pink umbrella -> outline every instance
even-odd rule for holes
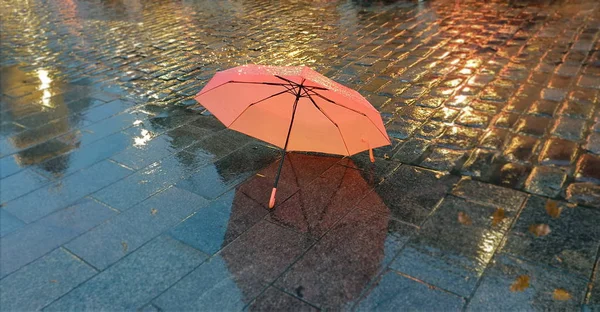
[[[282,157],[270,198],[269,207],[273,207],[275,203],[275,196],[281,168],[286,151],[308,151],[349,156],[369,149],[371,161],[374,161],[371,149],[391,144],[379,113],[368,101],[357,92],[337,83],[307,67],[289,67],[245,65],[216,73],[206,86],[194,98],[229,128],[241,132],[282,148]]]

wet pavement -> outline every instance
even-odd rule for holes
[[[6,0],[0,3],[0,91],[0,304],[3,310],[305,310],[600,310],[600,4],[592,0],[526,1],[286,1],[280,4],[267,1]],[[266,208],[280,153],[266,144],[227,129],[192,99],[216,71],[247,63],[308,66],[360,92],[381,112],[393,145],[375,150],[377,161],[372,165],[364,153],[348,158],[293,153],[285,159],[276,209]]]

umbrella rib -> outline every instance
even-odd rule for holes
[[[340,128],[335,121],[334,121],[319,107],[311,96],[305,91],[308,97],[316,108],[331,122],[335,125],[338,130],[339,133],[342,140],[347,151],[348,155],[350,155],[350,153],[348,147],[346,143],[343,135]]]
[[[288,84],[279,83],[261,82],[252,82],[234,81],[227,81],[206,91],[202,90],[200,95],[204,95],[209,92],[214,90],[220,87],[230,83],[249,84],[259,84],[266,85],[283,86],[290,85]]]
[[[276,77],[280,79],[285,81],[294,86],[299,86],[299,84],[295,82],[278,75],[273,75]],[[324,87],[310,86],[302,86],[305,88],[310,88],[320,90],[330,90]]]
[[[387,134],[383,133],[375,123],[365,114],[359,111],[347,107],[327,98],[320,94],[314,91],[312,91],[314,94],[327,101],[331,103],[347,109],[354,112],[359,114],[367,118],[384,137],[387,137]],[[378,114],[380,113],[378,112],[377,112]]]
[[[269,96],[265,98],[250,104],[227,126],[230,127],[251,107],[264,101],[279,95],[290,92],[287,89],[285,90]]]

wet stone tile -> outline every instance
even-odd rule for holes
[[[41,258],[33,262],[0,282],[0,286],[3,290],[0,294],[0,304],[4,309],[13,310],[39,310],[66,293],[95,274],[96,270],[81,261],[64,250],[59,248]]]
[[[421,123],[417,121],[414,121],[401,118],[398,118],[393,120],[393,121],[386,125],[386,129],[390,137],[400,139],[406,139],[419,127]]]
[[[131,171],[108,161],[104,161],[80,171],[64,179],[41,188],[9,202],[5,204],[3,208],[24,221],[30,223],[43,217],[53,212],[67,207],[87,195],[105,187],[117,181],[130,174]]]
[[[547,118],[530,116],[525,116],[518,119],[514,127],[515,131],[516,131],[522,134],[535,136],[540,137],[544,135],[552,119]]]
[[[329,169],[309,184],[301,188],[293,195],[270,212],[268,220],[315,238],[319,237],[329,230],[334,223],[353,209],[356,204],[373,188],[363,176],[362,171],[350,168],[346,166],[335,165]]]
[[[453,189],[452,194],[475,202],[501,207],[505,209],[516,209],[521,206],[521,205],[527,196],[526,194],[518,191],[497,186],[468,179],[464,179]]]
[[[270,287],[247,307],[247,311],[255,312],[264,311],[271,311],[275,310],[284,311],[294,311],[307,312],[311,311],[315,312],[319,310],[313,306],[279,290],[273,287]]]
[[[235,191],[230,191],[197,212],[169,231],[171,236],[211,256],[230,243],[246,230],[262,219],[268,212],[265,208],[260,205],[241,192]]]
[[[83,200],[68,208],[48,216],[34,223],[24,226],[17,230],[1,238],[2,247],[0,250],[0,276],[3,277],[40,257],[59,246],[85,232],[101,223],[116,213],[108,208],[93,201],[89,200]]]
[[[503,147],[508,136],[509,132],[506,130],[496,128],[492,128],[484,133],[480,142],[479,146],[483,148],[490,149],[494,149],[498,150]]]
[[[530,193],[551,197],[555,197],[559,195],[567,178],[567,174],[561,169],[553,167],[539,166],[533,168],[528,178],[525,182],[524,190]]]
[[[496,127],[503,128],[512,128],[515,123],[519,119],[520,115],[512,113],[507,112],[504,112],[500,113],[496,120],[494,124]]]
[[[374,190],[382,199],[391,212],[393,218],[418,225],[422,223],[439,201],[452,187],[457,182],[458,177],[424,169],[420,169],[410,166],[402,166],[397,170],[379,186]],[[377,210],[377,206],[374,206],[373,209]]]
[[[551,131],[552,135],[565,139],[574,141],[578,141],[582,139],[585,131],[586,122],[585,120],[575,119],[566,117],[562,117],[557,119]]]
[[[516,135],[509,141],[503,155],[508,160],[512,162],[521,162],[528,163],[533,155],[539,143],[539,141],[533,137]]]
[[[600,82],[598,81],[598,77],[593,76],[589,75],[582,75],[577,82],[577,86],[584,88],[600,89]]]
[[[571,118],[582,119],[588,119],[593,115],[594,105],[590,103],[579,103],[572,101],[567,101],[562,104],[557,113],[562,116],[566,116]]]
[[[277,150],[253,143],[253,144],[246,145],[227,156],[219,160],[212,165],[204,167],[188,178],[177,183],[178,187],[189,191],[209,199],[214,199],[229,189],[239,184],[259,170],[274,162],[279,153]]]
[[[566,198],[568,201],[577,203],[593,207],[600,207],[600,188],[597,184],[593,183],[585,182],[587,183],[574,183],[570,184],[566,190]]]
[[[12,215],[7,211],[3,209],[0,209],[0,237],[2,237],[24,226],[25,222]]]
[[[566,91],[565,91],[561,89],[550,88],[546,88],[541,91],[541,97],[543,100],[547,100],[551,101],[560,102],[564,99],[566,95]]]
[[[207,155],[211,158],[219,159],[231,153],[237,149],[243,146],[251,140],[248,136],[235,131],[226,129],[227,130],[220,131],[213,135],[207,137],[199,142],[192,145],[185,150],[194,154]]]
[[[539,156],[538,162],[543,165],[548,165],[567,166],[573,163],[577,156],[578,149],[578,145],[572,141],[555,138],[551,138],[546,141]]]
[[[415,136],[419,138],[431,139],[435,139],[435,138],[440,136],[444,131],[445,130],[445,126],[441,123],[433,121],[432,121],[425,123],[417,132],[416,130]]]
[[[396,159],[404,163],[414,164],[418,164],[421,158],[426,152],[431,143],[427,140],[417,138],[413,138],[405,142],[391,158]]]
[[[490,182],[494,183],[498,185],[510,188],[517,189],[521,189],[523,186],[526,179],[529,175],[531,171],[531,167],[525,165],[514,163],[506,163],[498,168],[498,171],[490,178]]]
[[[600,155],[600,133],[596,133],[594,131],[592,134],[591,132],[587,139],[587,143],[583,146],[586,150],[598,155]]]
[[[195,127],[184,125],[152,139],[149,134],[142,129],[140,135],[132,137],[134,141],[133,146],[110,158],[131,168],[138,169],[142,168],[152,163],[177,152],[200,140],[207,135],[211,133]]]
[[[600,156],[589,154],[585,154],[580,157],[576,167],[575,176],[576,180],[585,182],[589,182],[600,183]]]
[[[475,111],[462,111],[464,112],[457,118],[456,123],[462,125],[469,127],[481,128],[485,128],[488,124],[490,117],[486,114],[481,112]]]
[[[139,308],[156,296],[160,294],[204,261],[207,257],[200,252],[188,246],[169,237],[161,236],[147,244],[122,261],[107,269],[51,304],[44,310],[53,311],[63,311],[67,309],[86,310],[134,310]]]
[[[331,309],[341,309],[356,301],[368,285],[389,262],[400,249],[414,231],[412,227],[390,219],[390,212],[380,198],[374,193],[370,193],[359,205],[357,209],[346,216],[320,241],[310,250],[281,277],[276,281],[276,285],[322,308]],[[380,205],[380,210],[388,213],[376,213],[362,209],[372,205]]]
[[[399,307],[410,309],[440,310],[453,311],[461,311],[465,301],[461,298],[407,278],[391,271],[381,277],[357,307],[357,311],[388,310],[393,310]]]
[[[501,310],[532,310],[537,309],[552,310],[557,309],[576,310],[585,293],[585,280],[566,274],[562,271],[531,263],[504,255],[501,255],[495,258],[483,278],[466,311],[488,311],[491,305]],[[520,275],[526,275],[530,277],[530,286],[522,292],[511,292],[510,287]],[[557,301],[552,298],[553,291],[558,288],[566,289],[573,298],[566,301]]]
[[[437,121],[446,122],[450,123],[451,122],[457,117],[460,112],[460,110],[449,108],[443,107],[434,114],[431,116],[431,120]]]
[[[0,203],[5,203],[26,194],[43,186],[49,182],[49,180],[32,170],[27,169],[8,177],[0,180]]]
[[[527,112],[527,113],[542,117],[552,117],[557,109],[559,105],[557,102],[545,100],[540,100],[533,103]]]
[[[494,250],[500,243],[504,233],[508,228],[517,211],[510,208],[506,210],[506,218],[498,224],[492,224],[492,216],[496,208],[477,204],[454,197],[447,197],[441,205],[424,225],[419,233],[400,254],[391,266],[394,269],[436,286],[440,287],[466,297],[473,291],[484,267],[491,258]],[[467,226],[460,223],[458,219],[459,212],[467,214],[472,220],[472,225]]]
[[[527,259],[535,263],[543,263],[557,267],[579,275],[583,278],[590,276],[594,263],[597,249],[600,245],[600,229],[596,225],[596,220],[600,217],[600,213],[596,210],[579,206],[574,207],[562,202],[556,202],[561,212],[558,218],[554,218],[547,213],[546,208],[548,200],[542,197],[532,196],[528,200],[518,220],[509,234],[507,242],[503,248],[503,252],[509,253],[521,258]],[[550,233],[542,237],[537,237],[528,231],[531,224],[547,224],[550,228]]]
[[[481,133],[482,130],[465,127],[456,126],[452,126],[447,128],[443,135],[436,140],[438,145],[446,148],[463,150],[472,148],[476,143]]]
[[[493,174],[497,165],[496,162],[496,158],[498,157],[498,153],[496,152],[478,148],[473,151],[463,165],[460,171],[463,175],[475,177],[481,179],[485,181],[489,180],[491,175]]]
[[[431,152],[420,164],[423,167],[435,170],[449,172],[453,170],[458,168],[465,159],[466,152],[462,151],[458,151],[450,149],[444,148],[433,148]]]
[[[186,276],[152,302],[161,309],[188,310],[220,310],[224,311],[239,310],[251,302],[279,275],[298,257],[309,247],[312,242],[301,235],[266,221],[261,221],[228,246],[223,250]]]
[[[129,254],[156,236],[177,224],[207,204],[206,200],[189,192],[175,188],[170,188],[141,203],[70,242],[65,247],[98,268],[103,269]]]

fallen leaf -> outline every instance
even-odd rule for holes
[[[564,301],[572,299],[570,293],[566,290],[561,288],[558,288],[554,290],[553,295],[553,300]]]
[[[492,225],[496,225],[502,222],[505,218],[505,210],[502,208],[498,208],[493,214]]]
[[[58,281],[56,280],[50,280],[51,283],[58,283]]]
[[[265,175],[259,173],[255,174],[260,177],[263,177],[264,179]]]
[[[388,159],[392,158],[386,153],[384,155],[384,159],[388,160]]]
[[[125,253],[126,253],[128,249],[128,245],[127,243],[123,241],[124,242],[121,242],[124,254]]]
[[[545,224],[533,224],[529,226],[529,231],[538,237],[544,236],[548,235],[551,231],[549,225]]]
[[[550,200],[546,203],[545,207],[548,214],[549,215],[554,218],[559,218],[560,215],[562,211],[562,208],[557,205],[559,204],[555,201]]]
[[[513,283],[510,288],[511,292],[523,291],[527,288],[529,287],[529,280],[530,280],[529,276],[525,275],[521,275],[517,277],[517,279]]]
[[[157,215],[155,214],[159,211],[157,209],[153,208],[151,210],[151,215]]]
[[[461,224],[466,225],[472,225],[472,221],[470,217],[465,213],[463,212],[459,212],[458,215],[458,220]]]

